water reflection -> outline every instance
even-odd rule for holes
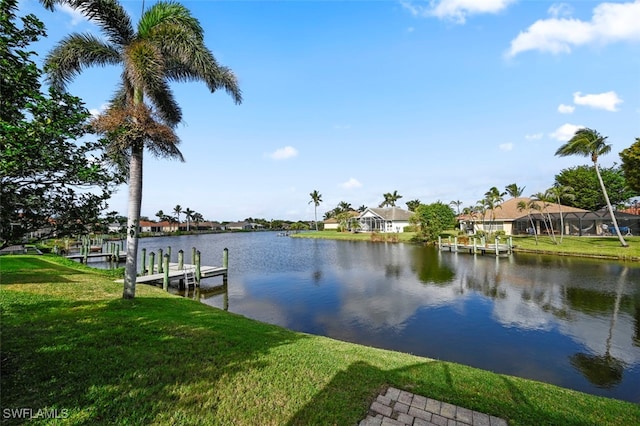
[[[639,343],[640,265],[545,256],[521,255],[502,257],[437,252],[433,248],[402,244],[368,243],[279,238],[267,233],[142,240],[142,244],[188,249],[197,245],[207,264],[217,264],[224,246],[230,249],[230,274],[226,301],[219,295],[199,299],[205,303],[253,318],[296,330],[439,359],[454,361],[494,371],[548,382],[591,393],[640,402],[640,347]]]
[[[618,384],[622,381],[624,367],[624,363],[611,355],[611,345],[614,329],[617,321],[622,293],[628,269],[627,267],[623,267],[620,273],[609,331],[609,334],[606,341],[606,348],[605,353],[600,355],[579,353],[572,356],[570,359],[571,364],[580,370],[587,379],[596,386],[603,388],[611,388]]]

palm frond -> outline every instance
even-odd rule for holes
[[[91,128],[97,133],[106,137],[109,142],[108,151],[112,159],[119,163],[127,158],[132,146],[142,144],[154,155],[160,157],[175,158],[184,162],[183,156],[177,146],[180,142],[179,138],[173,129],[157,120],[153,111],[144,104],[128,104],[124,107],[113,103],[106,111],[93,119],[90,124]]]
[[[101,66],[119,64],[122,59],[120,53],[115,46],[106,43],[91,34],[82,34],[77,33],[69,35],[65,38],[49,53],[45,59],[45,69],[49,83],[55,88],[62,89],[86,67],[96,65]]]
[[[105,32],[112,43],[119,45],[126,45],[131,41],[135,34],[130,18],[128,14],[117,0],[39,0],[48,9],[53,11],[56,4],[62,5],[66,5],[82,13],[88,19],[96,24]]]
[[[156,110],[156,113],[165,124],[173,128],[182,120],[182,111],[167,83],[163,81],[161,86],[157,87],[153,90],[147,89],[147,95],[149,100],[154,106]]]
[[[152,38],[157,39],[167,27],[179,28],[186,33],[196,41],[203,42],[204,38],[204,31],[199,22],[186,7],[179,3],[171,1],[160,1],[148,9],[141,18],[138,24],[138,33],[141,38]]]
[[[180,60],[171,61],[166,72],[168,78],[175,81],[200,81],[204,82],[212,93],[220,89],[224,89],[234,100],[236,104],[242,103],[242,94],[236,76],[229,68],[219,65],[212,54],[204,45],[200,46],[190,45],[189,47],[178,52],[172,52],[171,56]]]

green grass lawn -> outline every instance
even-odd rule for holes
[[[249,319],[167,293],[156,287],[139,285],[135,300],[122,300],[122,286],[113,282],[110,276],[79,265],[58,262],[50,256],[4,256],[0,258],[0,294],[2,345],[1,404],[4,417],[8,409],[57,410],[69,418],[56,420],[38,419],[35,424],[63,424],[258,425],[354,425],[365,416],[373,397],[389,385],[507,419],[510,425],[640,425],[640,405],[597,397],[533,381],[493,373],[455,364],[298,333]],[[3,424],[21,423],[3,417]]]

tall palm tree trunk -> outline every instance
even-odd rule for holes
[[[318,231],[317,213],[317,204],[314,204],[314,214],[315,226],[315,230]]]
[[[125,271],[125,279],[123,295],[123,299],[133,299],[135,295],[137,271],[137,260],[139,229],[139,220],[141,212],[143,173],[143,143],[133,144],[130,165],[128,209],[127,234],[127,251]]]
[[[599,169],[597,162],[594,162],[594,166],[601,188],[607,204],[607,207],[611,217],[616,233],[623,248],[629,246],[623,237],[619,229],[616,217],[615,217],[611,203],[602,178]]]

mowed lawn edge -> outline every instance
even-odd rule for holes
[[[2,420],[6,425],[25,422],[15,415],[25,408],[42,417],[31,420],[35,424],[101,424],[304,425],[354,425],[366,416],[369,404],[384,387],[391,386],[506,419],[510,425],[607,425],[640,424],[640,405],[590,395],[538,382],[493,373],[456,364],[309,335],[266,324],[167,293],[158,288],[139,284],[135,300],[122,300],[122,284],[116,284],[108,274],[46,256],[4,256],[0,258],[1,356],[3,372],[0,376]],[[47,413],[59,417],[45,419]]]

